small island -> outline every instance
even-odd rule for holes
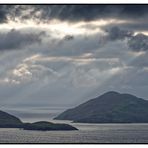
[[[70,125],[66,124],[61,124],[53,123],[45,121],[38,121],[40,122],[30,123],[24,123],[23,129],[26,130],[39,130],[43,131],[58,130],[78,130],[78,129]]]
[[[66,124],[61,124],[53,123],[45,121],[41,121],[33,123],[24,123],[18,118],[12,115],[2,111],[0,111],[0,128],[18,128],[26,130],[37,130],[44,131],[59,130],[78,130],[78,129],[70,125]]]

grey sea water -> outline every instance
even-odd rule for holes
[[[78,124],[72,124],[80,130],[78,131],[45,131],[47,132],[39,131],[31,131],[16,129],[0,129],[0,143],[148,143],[148,124],[97,124],[93,124],[95,125],[89,124],[80,124],[76,123]]]
[[[79,129],[78,131],[30,131],[18,129],[8,129],[0,128],[0,143],[148,143],[148,124],[91,124],[77,123],[73,123],[70,121],[64,121],[52,120],[51,118],[57,114],[59,112],[64,109],[61,109],[60,111],[54,108],[53,110],[53,107],[50,111],[45,109],[41,110],[41,109],[37,111],[37,110],[33,109],[31,110],[27,109],[26,111],[22,109],[23,110],[7,110],[8,112],[18,116],[19,117],[25,122],[44,121],[42,120],[51,121],[57,123],[67,123],[72,125]],[[50,112],[50,114],[47,113]]]

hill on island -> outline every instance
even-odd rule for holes
[[[2,111],[0,111],[0,128],[4,128],[2,127],[8,128],[6,127],[10,128],[14,128],[12,127],[16,128],[21,126],[22,125],[22,121],[18,118],[12,115]]]
[[[73,122],[92,123],[147,123],[148,121],[148,101],[129,94],[119,94],[121,93],[111,91],[104,94],[100,96],[90,100],[74,108],[70,109],[67,110],[59,115],[55,118],[53,119],[64,120],[73,120]]]
[[[58,124],[45,121],[41,121],[33,123],[24,123],[18,118],[12,115],[2,111],[0,111],[0,128],[20,128],[26,130],[39,130],[43,131],[56,130],[78,130],[78,129],[70,125],[66,124]]]

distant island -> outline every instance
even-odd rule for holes
[[[18,118],[5,112],[1,111],[0,112],[0,128],[20,128],[26,130],[39,130],[43,131],[58,130],[78,130],[78,129],[70,125],[66,124],[58,124],[45,121],[41,121],[33,123],[24,123]]]
[[[148,101],[129,94],[121,94],[117,92],[112,91],[104,94],[100,96],[90,100],[74,108],[70,109],[67,110],[59,115],[55,118],[53,119],[64,120],[72,120],[73,122],[90,123],[148,123]]]
[[[30,123],[26,123],[23,125],[23,129],[28,130],[39,130],[43,131],[54,130],[78,130],[78,129],[70,125],[66,124],[61,124],[57,123],[59,124],[43,121],[38,121],[40,122]]]

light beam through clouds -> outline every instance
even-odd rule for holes
[[[111,90],[122,92],[131,93],[143,98],[147,99],[148,93],[147,94],[148,83],[147,79],[148,73],[148,58],[147,60],[148,53],[147,42],[148,38],[147,34],[148,28],[146,27],[148,14],[148,10],[146,6],[139,6],[140,12],[134,11],[138,8],[135,6],[128,6],[122,5],[118,6],[112,5],[96,5],[96,7],[89,5],[73,6],[62,5],[61,7],[56,5],[47,7],[45,6],[22,6],[3,6],[2,4],[0,14],[0,41],[0,91],[1,105],[9,105],[32,104],[41,105],[39,104],[70,105],[79,104],[104,92]],[[144,23],[139,23],[140,21]]]

